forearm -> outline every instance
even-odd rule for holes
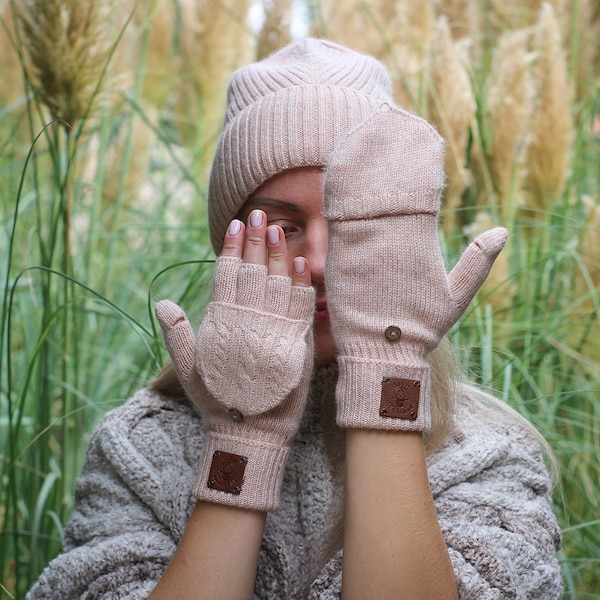
[[[258,557],[267,513],[243,509],[206,502],[198,502],[172,560],[151,596],[151,600],[171,599],[184,600],[189,599],[200,600],[204,599],[239,600],[253,597]]]
[[[420,432],[391,432],[362,429],[349,429],[346,438],[347,483],[343,567],[343,599],[350,600],[357,598],[402,599],[418,600],[435,598],[441,600],[457,598],[457,588],[449,556],[438,522],[428,482],[422,436]]]

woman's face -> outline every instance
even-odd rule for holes
[[[324,280],[324,271],[327,248],[327,222],[321,213],[323,204],[324,172],[320,167],[305,167],[285,171],[271,178],[258,188],[245,204],[240,214],[241,220],[245,221],[252,210],[259,209],[266,213],[268,225],[280,225],[285,235],[291,272],[293,258],[300,256],[306,258],[309,264],[312,284],[316,291],[316,302],[314,320],[315,361],[317,365],[327,364],[335,358],[336,348],[331,332]]]

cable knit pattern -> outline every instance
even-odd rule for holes
[[[180,380],[189,397],[199,409],[211,431],[205,442],[204,452],[194,493],[199,499],[251,509],[269,511],[278,508],[280,487],[289,450],[289,442],[297,431],[306,403],[313,362],[313,341],[311,333],[315,292],[311,287],[293,286],[290,277],[268,276],[266,266],[244,263],[237,257],[219,257],[215,266],[212,297],[197,337],[181,308],[167,300],[158,302],[155,308],[171,358]]]
[[[229,408],[235,408],[245,415],[258,415],[276,407],[298,386],[305,371],[304,366],[310,355],[310,326],[314,309],[314,291],[308,288],[292,287],[290,277],[268,276],[266,266],[241,263],[240,258],[222,257],[217,260],[212,298],[200,327],[197,342],[197,367],[211,396]],[[229,274],[231,270],[238,271],[236,287],[230,284],[236,277]]]
[[[51,562],[29,594],[27,600],[75,600],[146,599],[165,569],[183,533],[195,501],[192,491],[207,429],[191,405],[179,403],[144,389],[121,407],[107,414],[91,439],[84,469],[78,482],[75,509],[65,532],[64,553]],[[442,449],[428,458],[428,472],[440,523],[450,552],[461,600],[559,600],[562,594],[561,576],[556,554],[561,538],[551,507],[548,476],[538,446],[532,434],[472,394],[459,404],[457,432]],[[269,514],[259,560],[254,600],[292,599],[341,600],[341,552],[319,563],[317,555],[327,546],[328,524],[342,508],[343,486],[338,469],[334,469],[326,445],[338,450],[343,444],[343,431],[335,428],[329,439],[323,436],[323,422],[331,421],[335,368],[321,369],[312,381],[308,407],[291,450],[283,482],[280,511]]]

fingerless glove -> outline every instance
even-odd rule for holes
[[[220,257],[216,263],[212,297],[196,338],[183,311],[171,301],[158,302],[155,312],[163,330],[166,344],[182,384],[191,400],[196,404],[211,430],[206,440],[195,494],[199,499],[251,509],[268,511],[277,509],[283,472],[289,451],[289,442],[297,430],[305,407],[313,361],[312,331],[311,326],[315,300],[313,288],[292,286],[290,277],[268,276],[266,266],[242,263],[238,258]]]

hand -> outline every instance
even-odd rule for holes
[[[444,142],[431,126],[417,117],[385,105],[381,110],[358,127],[335,149],[326,169],[324,214],[329,223],[329,244],[325,276],[333,333],[339,350],[340,378],[338,386],[338,424],[349,427],[427,431],[431,426],[429,354],[463,313],[486,277],[507,236],[506,229],[497,228],[480,235],[468,248],[448,276],[445,271],[437,233],[437,216],[444,182],[443,161]]]
[[[304,258],[296,258],[294,264],[300,268],[290,278],[285,241],[281,228],[273,226],[267,231],[265,214],[255,210],[250,216],[248,228],[238,221],[232,222],[225,239],[223,253],[216,262],[212,298],[196,337],[182,309],[170,301],[158,302],[156,311],[170,355],[186,392],[198,407],[212,431],[205,445],[203,463],[196,491],[197,496],[207,500],[262,510],[273,510],[276,506],[290,439],[296,432],[305,406],[313,355],[311,326],[314,309],[314,291],[310,286],[310,273]]]

